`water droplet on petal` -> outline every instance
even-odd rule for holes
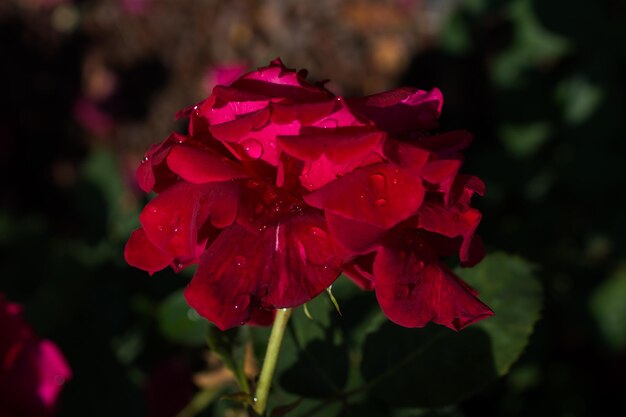
[[[373,173],[375,174],[371,174],[368,178],[368,182],[370,189],[376,193],[384,192],[386,188],[386,176],[380,173]]]
[[[326,232],[320,228],[314,226],[310,228],[310,233],[314,236],[320,238],[325,238],[326,236]]]
[[[157,227],[157,229],[159,232],[163,232],[164,230],[164,226],[160,225]]]
[[[155,214],[159,211],[158,210],[156,207],[152,207],[151,210],[152,213]]]
[[[254,211],[256,214],[260,214],[263,210],[264,209],[264,205],[260,203],[258,203],[255,207]]]
[[[244,141],[241,144],[244,150],[249,157],[253,159],[259,159],[263,154],[263,147],[261,143],[257,140],[252,138]]]
[[[251,189],[257,188],[261,185],[259,181],[253,179],[248,181],[247,180],[246,186],[249,188],[253,188]]]
[[[377,198],[374,203],[377,208],[382,208],[384,207],[388,204],[388,200],[385,198]]]
[[[180,229],[179,227],[175,227],[173,230],[174,233],[178,233]]]
[[[337,128],[338,124],[337,120],[332,118],[328,118],[320,122],[320,126],[324,128]]]
[[[238,267],[244,267],[247,261],[245,257],[241,256],[235,256],[234,260],[235,264]]]

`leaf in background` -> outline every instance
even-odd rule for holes
[[[521,124],[506,124],[501,126],[498,131],[498,135],[501,139],[508,152],[514,157],[523,158],[530,156],[538,151],[545,143],[552,133],[552,128],[549,122],[536,122]]]
[[[593,83],[582,75],[579,75],[560,81],[556,89],[555,96],[556,101],[560,104],[565,122],[570,125],[578,125],[588,120],[594,113],[602,103],[605,96],[605,92],[603,88]]]
[[[209,324],[206,320],[199,316],[195,310],[189,307],[183,295],[183,290],[178,290],[166,298],[159,308],[157,316],[161,332],[165,337],[174,342],[189,346],[200,346],[205,344],[206,336],[209,328]]]
[[[347,381],[349,364],[347,347],[343,341],[343,337],[337,323],[340,318],[326,295],[326,293],[308,303],[308,307],[314,320],[307,318],[302,309],[295,310],[292,316],[282,349],[281,362],[285,351],[293,360],[280,370],[278,379],[281,386],[290,393],[312,398],[321,398],[335,394],[341,391]]]
[[[479,291],[481,299],[495,311],[496,315],[457,333],[441,327],[429,326],[423,329],[406,329],[387,322],[366,339],[361,367],[365,380],[369,382],[371,395],[389,404],[405,406],[431,407],[452,404],[476,392],[498,377],[506,374],[525,348],[541,309],[541,289],[533,274],[533,266],[518,257],[498,253],[489,256],[476,267],[457,271],[464,280]]]
[[[626,346],[626,267],[622,267],[600,285],[593,293],[590,304],[591,311],[597,322],[601,332],[609,346],[613,349],[618,350],[623,350]]]

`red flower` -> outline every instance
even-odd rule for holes
[[[375,288],[382,308],[391,319],[405,326],[422,326],[431,320],[457,329],[493,313],[475,297],[474,292],[444,267],[439,258],[460,249],[462,263],[478,262],[481,248],[473,236],[481,215],[469,206],[472,193],[483,193],[481,180],[456,175],[462,160],[460,152],[472,138],[464,131],[428,136],[426,129],[435,128],[443,100],[439,90],[428,92],[406,88],[358,99],[336,97],[321,85],[305,81],[306,72],[287,69],[278,59],[268,66],[243,75],[228,85],[217,85],[206,100],[179,113],[190,118],[188,137],[176,134],[150,149],[138,170],[139,185],[146,191],[153,190],[160,194],[145,207],[140,218],[142,227],[133,233],[125,249],[127,262],[151,273],[170,265],[176,270],[197,262],[198,268],[186,291],[187,300],[199,313],[223,329],[249,322],[270,323],[273,309],[302,305],[332,284],[343,269],[366,288]],[[421,262],[425,265],[422,271],[404,268]],[[402,285],[414,285],[408,293]]]
[[[48,416],[52,414],[59,394],[64,384],[71,376],[71,372],[63,356],[54,343],[37,338],[22,317],[22,311],[19,305],[6,301],[4,296],[0,293],[0,416],[21,417],[35,417]]]

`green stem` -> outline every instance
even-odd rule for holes
[[[291,313],[291,309],[277,309],[273,326],[271,332],[256,392],[253,408],[257,414],[263,416],[266,408],[269,391],[273,377],[282,341],[288,321]]]

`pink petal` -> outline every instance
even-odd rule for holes
[[[332,99],[326,101],[307,103],[290,102],[282,103],[279,102],[271,104],[273,122],[281,124],[287,124],[296,121],[304,125],[308,125],[330,114],[337,105],[337,99]]]
[[[437,126],[437,120],[441,112],[443,97],[440,91],[436,88],[428,92],[408,87],[404,87],[389,91],[361,98],[347,100],[348,104],[354,111],[372,121],[381,129],[394,134],[433,129]]]
[[[126,262],[130,265],[149,272],[151,275],[155,272],[163,269],[172,263],[174,258],[151,243],[143,229],[139,228],[132,233],[124,249],[124,254]]]
[[[405,327],[422,327],[431,321],[458,331],[471,324],[493,315],[493,311],[476,297],[468,286],[435,258],[416,253],[407,253],[396,248],[384,247],[378,252],[374,264],[375,288],[378,301],[385,315],[394,322]]]
[[[413,178],[391,164],[378,164],[355,170],[332,182],[304,197],[305,201],[310,205],[347,218],[383,228],[389,228],[414,214],[422,203],[424,195],[424,188],[421,182]]]
[[[304,161],[315,161],[323,154],[327,156],[330,161],[336,164],[343,164],[356,159],[361,159],[374,150],[384,137],[384,133],[370,128],[350,127],[343,127],[335,129],[313,128],[302,128],[299,134],[291,136],[278,136],[278,143],[285,152]]]
[[[179,145],[173,147],[167,158],[167,164],[172,171],[180,176],[185,180],[192,183],[199,184],[210,182],[216,182],[228,180],[236,178],[242,178],[248,176],[242,166],[213,151],[208,149],[204,150],[199,148],[186,145]]]
[[[328,91],[311,84],[305,80],[302,73],[285,67],[281,61],[278,59],[271,62],[269,66],[260,68],[256,71],[246,74],[231,84],[230,88],[233,92],[240,92],[243,97],[248,97],[248,93],[263,97],[276,98],[287,98],[299,102],[311,102],[328,100],[334,96]],[[239,98],[236,95],[232,98]]]
[[[243,227],[236,225],[224,230],[203,255],[195,275],[185,292],[188,302],[198,313],[214,323],[222,330],[243,324],[250,320],[255,308],[273,309],[297,306],[310,300],[330,285],[340,273],[340,262],[335,255],[335,249],[328,236],[321,216],[310,214],[293,217],[260,233],[254,233]]]

